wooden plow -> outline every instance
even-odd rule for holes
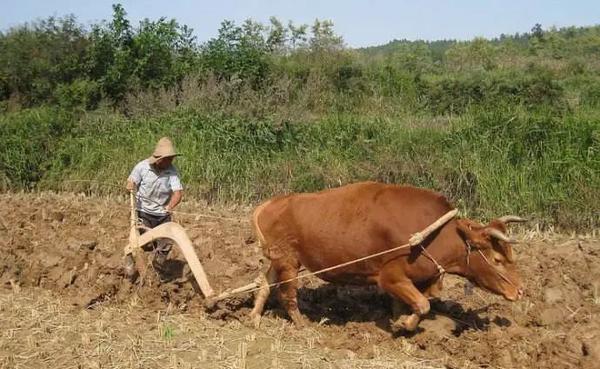
[[[126,260],[126,269],[130,275],[134,274],[136,264],[144,269],[140,271],[140,275],[145,275],[146,264],[141,251],[141,247],[148,243],[158,239],[164,238],[172,240],[180,249],[188,264],[204,296],[207,298],[214,296],[214,292],[209,283],[207,277],[189,238],[182,226],[174,222],[168,222],[151,229],[137,224],[134,196],[131,192],[130,197],[131,213],[129,242],[124,251]],[[146,229],[145,234],[140,234],[140,229]]]

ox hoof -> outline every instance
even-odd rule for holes
[[[250,313],[249,318],[250,324],[256,329],[258,329],[260,326],[261,320],[261,316],[260,314]]]
[[[399,332],[404,331],[411,332],[415,331],[418,325],[420,319],[418,315],[412,313],[412,315],[400,317],[397,321],[391,321],[391,327],[394,332]]]
[[[300,317],[296,316],[294,317],[292,317],[292,322],[293,321],[295,328],[300,330],[305,328],[308,326],[308,322],[304,317]]]
[[[134,265],[126,265],[124,269],[124,274],[127,279],[132,283],[135,283],[139,276],[139,274],[137,270]]]
[[[131,278],[132,277],[137,273],[136,268],[132,265],[126,265],[124,269],[125,274],[126,276]]]
[[[205,309],[209,310],[213,310],[216,308],[219,301],[219,300],[211,298],[207,298],[209,299],[204,300],[203,305]]]

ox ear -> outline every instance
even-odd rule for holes
[[[502,253],[510,263],[514,263],[515,260],[511,245],[507,243],[508,244],[501,245],[500,248]]]
[[[488,249],[492,247],[484,233],[484,227],[481,225],[469,219],[457,219],[457,229],[462,238],[471,245],[479,249]]]
[[[512,263],[514,262],[514,258],[511,245],[518,242],[512,238],[507,236],[504,232],[497,228],[506,229],[505,224],[495,221],[486,226],[485,233],[490,236],[494,248],[502,254],[503,254],[508,261]]]

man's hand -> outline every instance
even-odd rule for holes
[[[136,189],[136,185],[129,179],[127,179],[126,184],[126,189],[131,192],[135,190]]]
[[[179,204],[182,198],[183,194],[183,190],[177,190],[179,191],[174,191],[169,202],[165,207],[165,211],[169,213],[172,213],[173,209]]]

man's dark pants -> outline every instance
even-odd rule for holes
[[[146,245],[142,248],[146,251],[156,251],[156,256],[161,262],[165,260],[172,247],[172,243],[165,239],[160,239]],[[171,221],[171,214],[161,215],[155,215],[143,212],[138,210],[137,213],[138,217],[143,224],[144,225],[149,228],[154,228],[164,223]],[[140,230],[140,233],[144,233],[144,230]]]

